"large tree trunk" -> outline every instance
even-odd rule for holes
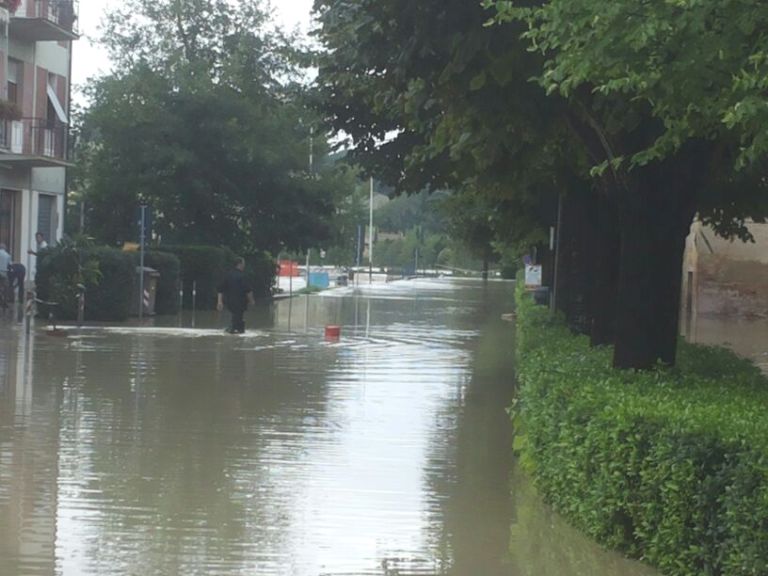
[[[574,187],[560,199],[559,214],[556,234],[557,266],[554,289],[554,308],[563,313],[567,323],[575,333],[589,334],[591,321],[589,306],[589,296],[591,289],[590,268],[589,264],[591,237],[593,233],[589,214],[593,203],[592,192]]]
[[[690,173],[690,163],[684,161],[680,154],[676,159],[645,167],[630,174],[631,187],[619,203],[621,234],[621,252],[618,284],[614,367],[624,369],[649,369],[659,362],[670,365],[675,363],[676,354],[683,252],[686,238],[695,212],[695,194],[698,183]]]
[[[556,295],[555,308],[563,313],[570,328],[575,332],[589,335],[592,345],[602,345],[614,343],[615,305],[618,274],[619,237],[616,210],[599,190],[587,188],[574,185],[561,200],[557,239],[558,244]]]
[[[590,337],[592,346],[610,345],[614,343],[616,332],[616,302],[618,285],[620,250],[620,239],[617,210],[603,195],[595,194],[591,223],[592,229],[589,260],[591,284],[589,296],[589,312],[591,320]]]

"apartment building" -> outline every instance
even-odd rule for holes
[[[15,261],[21,262],[30,270],[34,270],[34,257],[27,254],[28,249],[35,249],[35,232],[41,232],[49,244],[55,244],[62,236],[68,162],[67,143],[72,53],[72,43],[78,38],[77,25],[78,8],[76,0],[0,0],[0,242],[6,244]]]

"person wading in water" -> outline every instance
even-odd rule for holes
[[[226,331],[232,334],[241,334],[245,332],[245,325],[243,317],[249,302],[254,305],[254,300],[251,287],[249,285],[244,273],[245,263],[244,259],[240,257],[236,259],[234,269],[229,272],[217,288],[218,294],[217,310],[222,311],[225,305],[231,314],[231,325]]]

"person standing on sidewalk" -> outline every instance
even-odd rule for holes
[[[217,310],[222,311],[225,305],[231,314],[231,324],[227,331],[232,334],[241,334],[245,332],[244,314],[247,309],[248,303],[254,304],[252,290],[244,274],[245,262],[243,258],[239,257],[236,260],[234,269],[229,272],[217,288],[218,294]]]

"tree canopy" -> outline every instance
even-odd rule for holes
[[[315,115],[306,105],[306,91],[299,80],[305,54],[297,40],[286,36],[269,23],[266,4],[255,1],[232,3],[221,0],[195,0],[189,3],[172,0],[129,0],[108,17],[103,40],[115,63],[114,72],[94,82],[88,92],[91,102],[80,127],[77,150],[81,167],[79,186],[83,187],[91,231],[104,240],[115,242],[135,239],[134,213],[140,201],[151,205],[156,215],[156,230],[165,241],[225,244],[239,250],[300,249],[329,237],[334,201],[346,181],[331,163],[320,162],[329,149],[318,129]],[[309,167],[310,147],[317,161]]]
[[[486,1],[483,5],[456,0],[410,3],[403,0],[316,0],[321,39],[328,51],[321,63],[319,82],[330,124],[352,137],[355,157],[405,191],[446,186],[462,192],[471,205],[491,211],[495,236],[525,242],[562,215],[573,235],[565,244],[581,247],[570,255],[572,273],[602,275],[605,281],[575,283],[587,290],[591,284],[605,285],[616,297],[588,295],[574,300],[592,302],[594,318],[614,316],[616,366],[647,369],[659,360],[674,364],[682,250],[693,215],[698,212],[722,234],[746,237],[745,218],[762,218],[766,210],[758,132],[739,124],[734,113],[761,98],[759,73],[762,33],[748,21],[760,22],[766,10],[751,3],[703,1],[598,2],[594,0]],[[598,314],[596,308],[614,304],[616,313]],[[613,271],[590,265],[592,260],[609,262]],[[732,5],[738,20],[729,22],[729,9],[722,4]],[[607,248],[619,243],[616,258]]]

